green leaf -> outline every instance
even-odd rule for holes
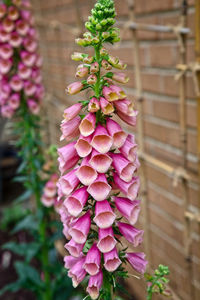
[[[8,291],[15,292],[21,289],[22,287],[22,282],[19,280],[13,283],[11,283],[3,287],[4,288],[0,290],[0,296],[1,296],[6,292]]]
[[[37,231],[39,225],[37,221],[33,215],[30,215],[26,216],[23,220],[18,223],[12,231],[12,233],[14,233],[18,232],[22,230],[28,230]]]
[[[31,266],[26,264],[26,263],[20,261],[16,261],[18,262],[15,262],[15,268],[20,280],[23,282],[27,282],[25,281],[29,280],[34,284],[37,286],[42,287],[43,285],[43,281],[42,281],[39,273],[36,269]]]
[[[15,205],[8,208],[3,209],[2,213],[2,217],[0,225],[1,229],[5,230],[6,229],[12,224],[13,224],[25,217],[27,215],[28,211],[24,209],[19,205]]]
[[[32,191],[30,190],[25,191],[22,195],[21,195],[17,198],[15,199],[14,203],[17,204],[22,202],[30,198],[32,194]]]
[[[24,257],[27,262],[30,262],[33,257],[37,254],[40,248],[40,244],[34,242],[30,243],[22,243],[18,244],[14,242],[10,242],[5,244],[2,246],[2,249],[6,249],[12,251],[12,252]]]

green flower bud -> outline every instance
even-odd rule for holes
[[[106,39],[110,37],[110,33],[108,32],[103,32],[102,35],[103,38]]]
[[[104,19],[99,23],[103,26],[105,26],[107,24],[107,20],[105,19]]]
[[[102,26],[99,24],[96,25],[96,30],[98,31],[102,30]]]

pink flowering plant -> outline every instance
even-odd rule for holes
[[[19,183],[23,184],[25,192],[18,198],[14,201],[13,206],[17,205],[21,205],[21,210],[24,210],[23,202],[32,199],[31,204],[27,203],[25,206],[30,208],[25,210],[23,215],[13,228],[12,232],[19,236],[21,232],[28,234],[29,241],[21,242],[12,241],[4,244],[2,248],[20,256],[19,260],[14,263],[15,270],[18,276],[17,280],[3,287],[0,291],[0,296],[8,291],[15,292],[21,289],[27,289],[31,291],[37,299],[48,300],[55,299],[68,299],[72,291],[71,281],[65,276],[63,264],[59,260],[54,244],[62,235],[61,223],[56,221],[54,217],[54,206],[58,209],[56,185],[58,178],[55,171],[56,162],[47,167],[45,160],[47,156],[55,156],[53,149],[47,155],[44,151],[45,146],[42,141],[40,124],[41,122],[39,114],[40,106],[44,93],[44,89],[41,80],[40,68],[41,66],[41,58],[38,53],[38,40],[34,25],[34,21],[30,9],[30,2],[27,0],[5,0],[0,2],[0,104],[1,116],[8,118],[13,117],[13,122],[16,136],[18,136],[18,140],[16,144],[19,150],[19,155],[21,163],[17,171],[17,176],[14,180]]]
[[[140,201],[138,195],[140,184],[139,178],[136,174],[140,165],[137,154],[137,146],[134,134],[129,134],[122,129],[115,116],[130,125],[135,126],[137,113],[132,102],[128,99],[125,91],[116,84],[126,84],[129,79],[123,71],[127,67],[120,59],[109,54],[104,47],[104,43],[114,44],[119,41],[119,30],[113,26],[115,22],[115,9],[113,0],[98,0],[89,18],[85,25],[88,31],[80,38],[75,41],[81,46],[94,48],[94,56],[76,52],[72,55],[72,59],[82,63],[77,67],[76,78],[83,80],[69,84],[67,88],[68,95],[74,95],[86,89],[90,90],[90,98],[76,103],[64,111],[64,119],[61,124],[62,135],[60,139],[69,142],[58,150],[59,158],[59,168],[61,175],[58,183],[59,200],[63,198],[63,204],[60,209],[60,214],[63,225],[63,232],[68,241],[65,246],[70,254],[64,258],[65,266],[68,270],[68,276],[72,278],[73,286],[77,287],[83,280],[87,280],[87,292],[92,299],[101,299],[108,300],[113,299],[113,293],[118,285],[118,277],[125,278],[129,276],[124,264],[129,263],[137,273],[144,274],[147,263],[144,252],[138,252],[137,247],[142,243],[144,231],[135,227],[140,211]],[[131,251],[126,245],[125,240],[131,244]]]

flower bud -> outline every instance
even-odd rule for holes
[[[93,57],[91,56],[86,56],[88,57],[84,57],[83,62],[87,64],[91,64],[93,61]]]
[[[89,84],[93,84],[92,85],[96,83],[97,82],[97,78],[96,75],[92,74],[94,75],[90,75],[87,80],[88,85]]]
[[[112,68],[112,67],[106,60],[102,60],[102,67],[106,70],[111,70]]]
[[[69,93],[71,95],[73,95],[79,93],[83,87],[83,84],[80,82],[76,82],[72,83],[68,86],[66,90],[68,94]]]
[[[123,73],[114,73],[112,77],[112,79],[119,83],[125,84],[126,83],[129,81],[129,77],[127,76]]]
[[[98,111],[100,108],[99,102],[94,96],[90,101],[88,107],[88,111],[93,113]]]
[[[92,64],[90,68],[90,72],[93,73],[97,73],[99,70],[99,66],[98,62],[96,62]]]
[[[78,78],[82,78],[88,75],[88,68],[86,67],[81,67],[83,68],[79,68],[77,71],[75,76]]]

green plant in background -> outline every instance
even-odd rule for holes
[[[168,266],[160,265],[159,264],[158,269],[156,269],[153,275],[151,275],[147,273],[144,275],[146,279],[147,285],[147,300],[151,300],[153,296],[153,294],[160,294],[167,297],[171,297],[171,293],[168,289],[166,285],[169,283],[169,278],[168,280],[165,276],[169,275],[170,274]]]

